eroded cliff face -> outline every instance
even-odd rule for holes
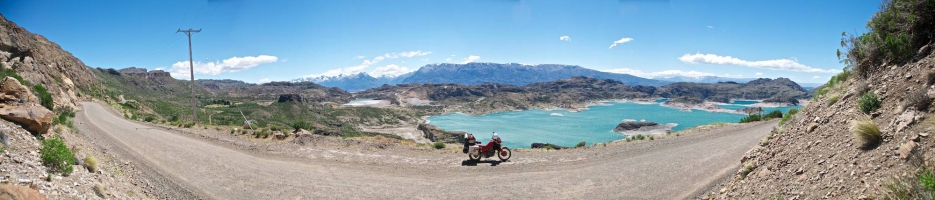
[[[0,59],[3,69],[11,69],[28,81],[33,84],[42,84],[52,95],[56,106],[76,106],[75,102],[88,96],[81,94],[80,90],[93,91],[92,87],[98,87],[98,82],[92,73],[90,68],[81,61],[55,43],[38,34],[34,34],[19,26],[0,15],[0,53]]]

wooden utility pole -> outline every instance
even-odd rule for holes
[[[197,115],[197,101],[195,100],[194,89],[195,82],[194,78],[193,67],[192,53],[191,42],[191,34],[193,33],[197,33],[201,31],[201,29],[195,30],[191,29],[185,30],[178,29],[176,33],[181,32],[185,33],[188,37],[189,50],[190,62],[190,71],[191,81],[190,85],[191,93],[191,99],[193,118],[193,122],[197,123],[198,120]]]

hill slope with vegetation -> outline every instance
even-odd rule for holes
[[[709,191],[703,198],[735,199],[740,198],[769,199],[935,199],[935,154],[934,147],[935,117],[932,104],[935,97],[935,55],[932,50],[935,40],[935,0],[895,0],[886,2],[867,24],[869,32],[856,36],[845,33],[841,43],[843,48],[838,54],[847,66],[843,72],[834,77],[825,85],[817,89],[814,100],[793,116],[785,116],[783,123],[761,142],[760,146],[751,150],[741,159],[738,172],[727,181]]]

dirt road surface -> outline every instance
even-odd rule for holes
[[[777,121],[744,124],[651,141],[612,144],[602,147],[555,151],[515,151],[510,162],[484,161],[477,163],[469,162],[464,154],[456,153],[428,155],[423,157],[437,156],[440,163],[428,165],[386,162],[344,162],[331,159],[277,157],[221,145],[123,119],[98,103],[83,103],[83,111],[78,114],[79,129],[133,164],[148,172],[146,178],[161,181],[167,186],[161,189],[171,198],[242,199],[376,199],[398,198],[433,199],[439,198],[454,199],[502,198],[509,199],[545,198],[550,199],[689,199],[722,178],[736,172],[740,157],[750,149],[776,125]],[[336,154],[347,156],[354,154]]]

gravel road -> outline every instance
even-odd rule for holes
[[[413,198],[420,199],[469,199],[486,198],[527,199],[531,198],[564,199],[683,199],[692,197],[729,174],[736,172],[740,157],[753,147],[776,126],[777,121],[763,122],[724,127],[675,137],[631,143],[620,142],[602,147],[555,151],[515,151],[510,162],[483,161],[479,163],[451,161],[456,157],[468,157],[458,153],[438,154],[440,164],[426,165],[403,163],[363,162],[344,162],[327,159],[278,157],[215,144],[211,142],[126,120],[98,103],[83,103],[83,111],[78,114],[79,129],[93,135],[92,139],[112,145],[115,153],[148,172],[145,178],[153,179],[165,185],[160,189],[173,199],[198,197],[210,199],[359,199]],[[354,154],[336,154],[346,156]]]

